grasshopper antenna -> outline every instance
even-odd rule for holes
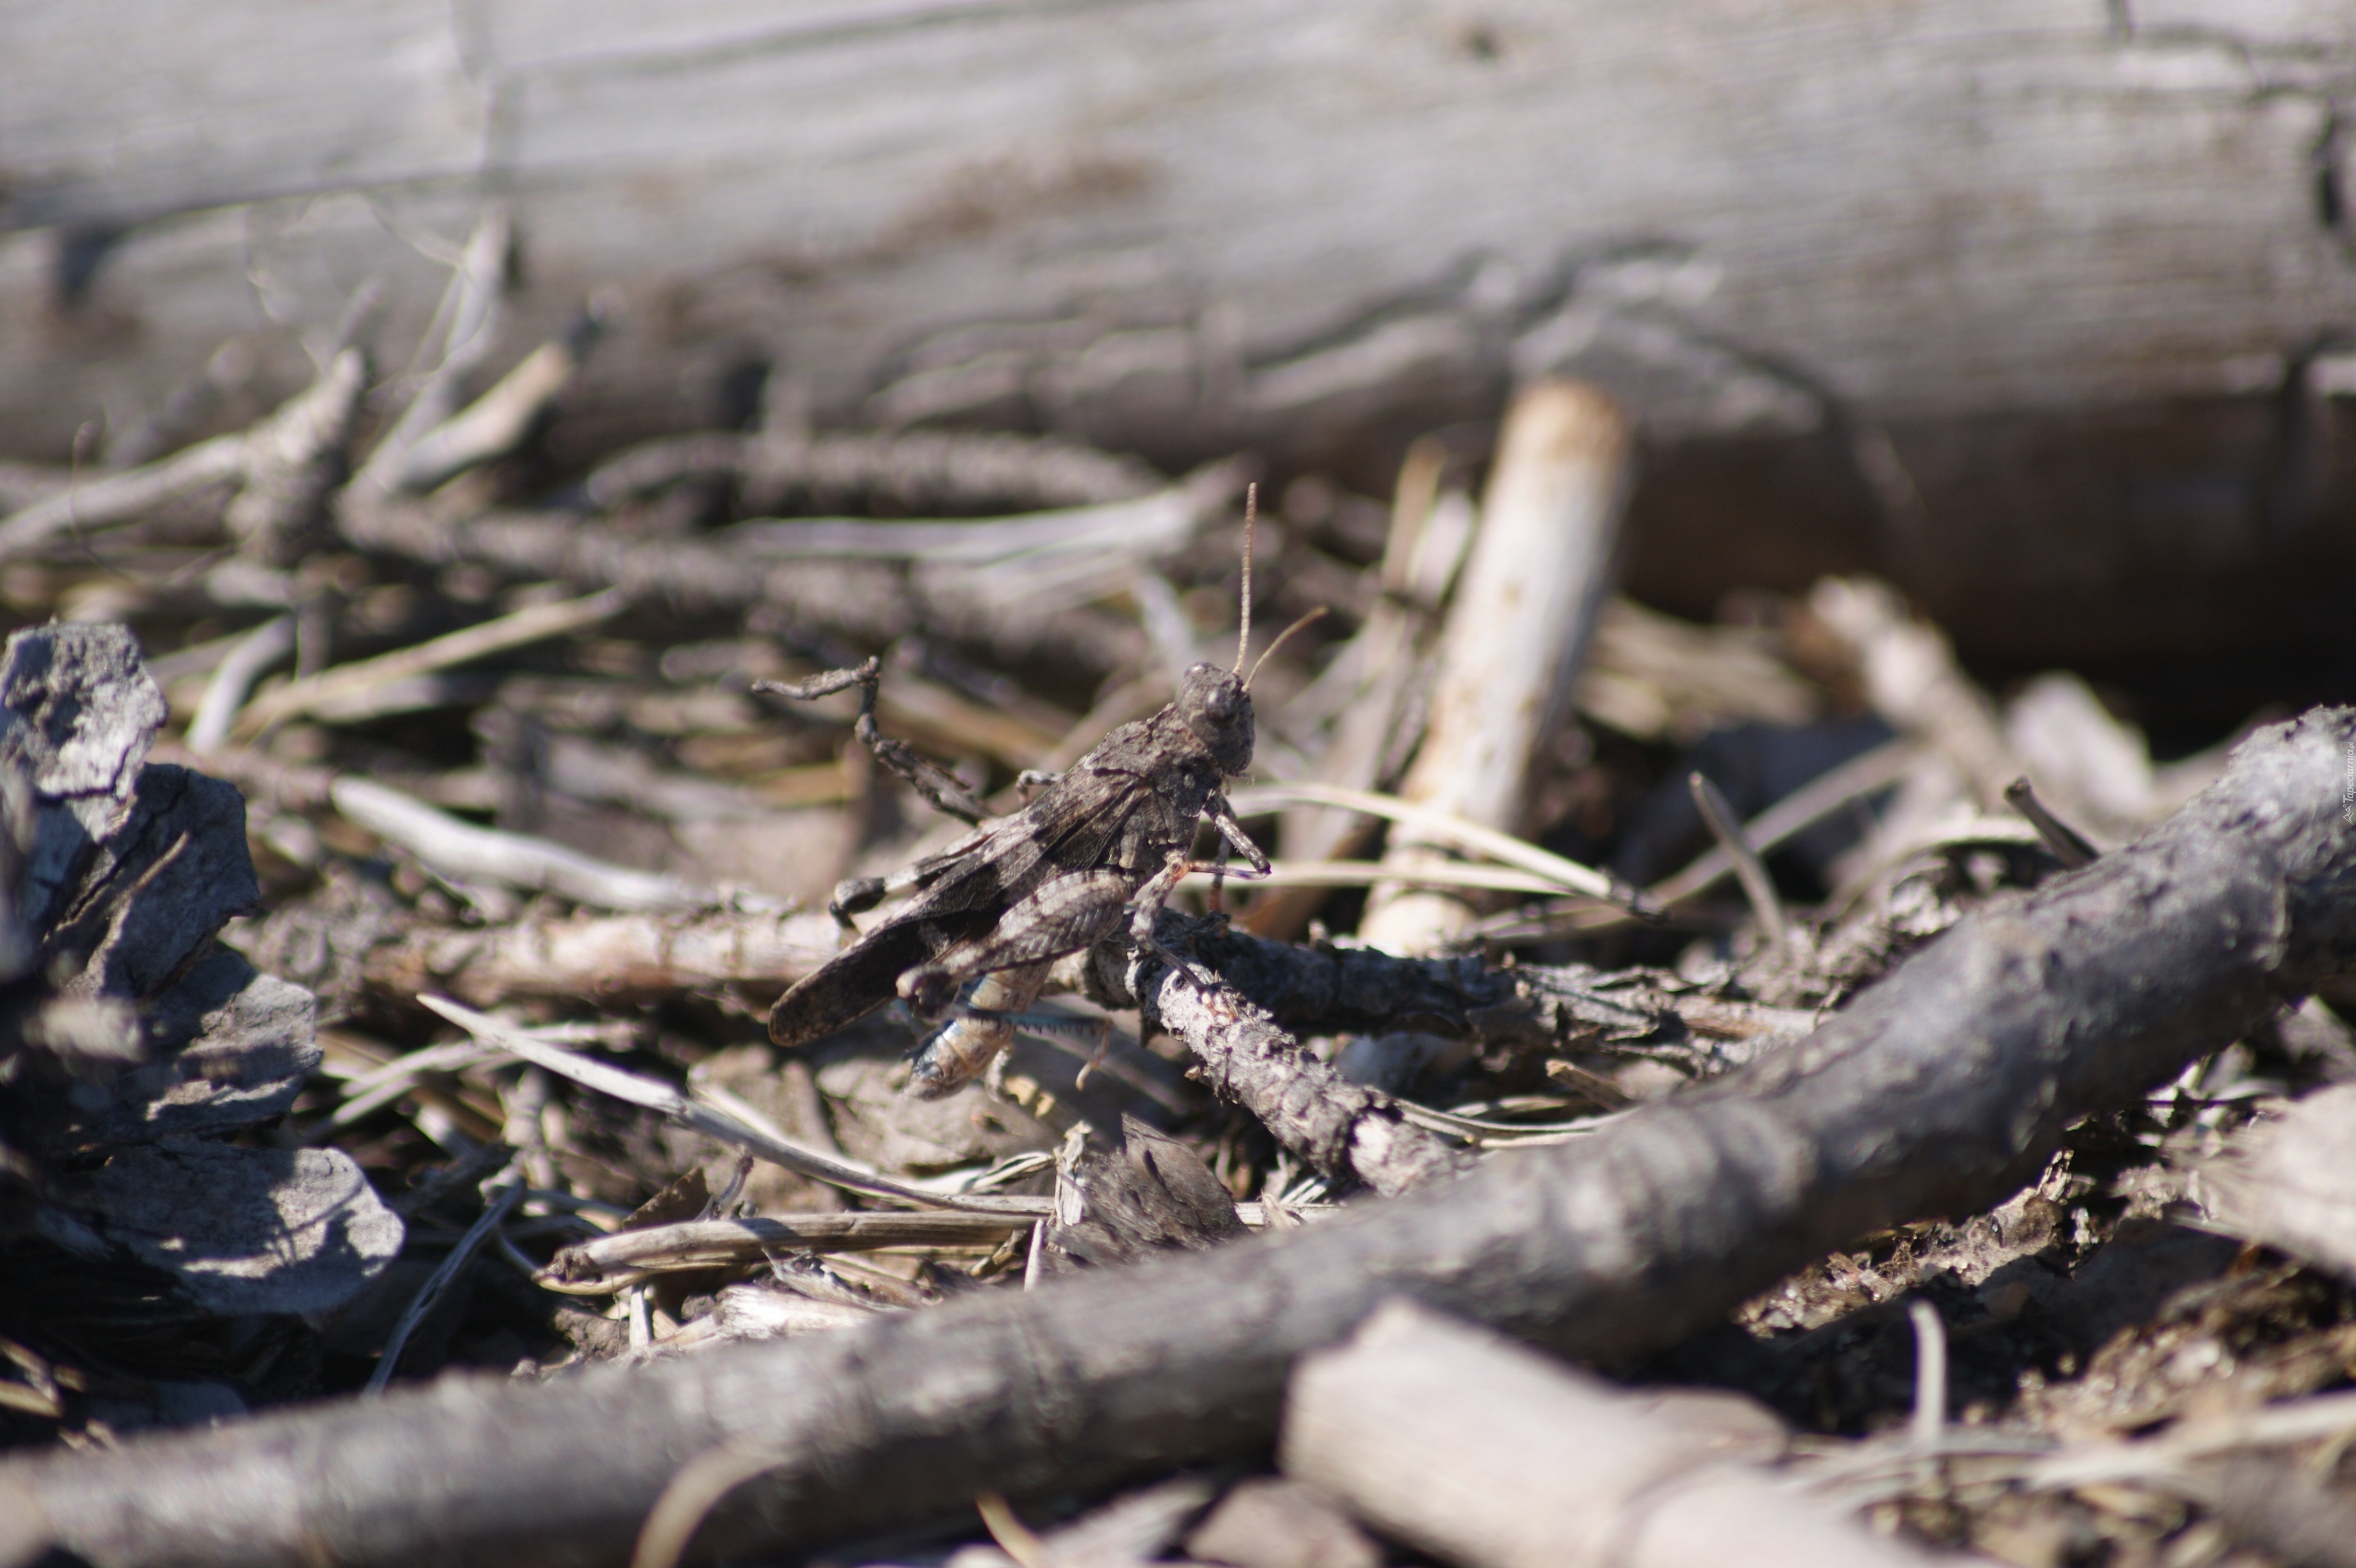
[[[1327,614],[1327,607],[1320,606],[1310,610],[1286,628],[1252,665],[1249,674],[1246,676],[1243,684],[1245,691],[1248,691],[1260,668],[1295,634]]]
[[[1240,599],[1238,650],[1234,670],[1236,673],[1242,674],[1250,629],[1251,611],[1251,575],[1253,543],[1257,506],[1257,486],[1256,482],[1248,485]]]

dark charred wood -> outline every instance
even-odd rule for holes
[[[1130,960],[1117,987],[1143,1003],[1150,1020],[1184,1042],[1196,1060],[1194,1075],[1220,1098],[1253,1112],[1279,1144],[1323,1174],[1357,1181],[1387,1197],[1470,1168],[1472,1156],[1407,1120],[1394,1100],[1347,1079],[1307,1050],[1264,1010],[1222,979],[1173,969],[1149,951]],[[1093,967],[1099,973],[1120,961],[1099,948]],[[1100,999],[1114,995],[1115,984],[1099,983]]]

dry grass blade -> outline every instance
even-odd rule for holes
[[[490,1017],[438,996],[420,994],[417,1002],[485,1042],[585,1087],[661,1113],[691,1128],[803,1175],[867,1196],[895,1198],[925,1207],[1031,1216],[1044,1212],[1044,1200],[930,1192],[891,1180],[842,1160],[793,1144],[695,1101],[669,1086],[575,1055],[509,1028]]]
[[[367,779],[343,775],[333,779],[327,792],[338,812],[356,824],[404,849],[438,872],[460,883],[488,883],[532,891],[549,891],[594,908],[683,914],[722,908],[727,901],[717,890],[695,886],[673,877],[613,865],[554,843],[477,826],[444,813],[396,789]]]
[[[1232,799],[1238,814],[1248,816],[1294,804],[1339,807],[1412,826],[1422,832],[1546,879],[1557,888],[1624,905],[1636,896],[1611,876],[1507,834],[1387,794],[1320,783],[1258,784],[1236,792]]]
[[[485,1187],[497,1193],[486,1204],[485,1209],[410,1303],[392,1330],[363,1392],[364,1397],[380,1396],[393,1377],[410,1337],[492,1233],[522,1199],[525,1194],[519,1159],[511,1159]]]
[[[1559,879],[1512,870],[1472,865],[1433,865],[1401,867],[1360,861],[1273,861],[1270,874],[1252,878],[1253,888],[1371,886],[1381,884],[1496,891],[1538,896],[1558,895],[1564,886]],[[1199,870],[1190,875],[1181,886],[1208,886],[1218,874]]]
[[[393,683],[504,651],[579,631],[612,618],[628,604],[626,595],[609,588],[578,599],[535,606],[379,658],[341,666],[294,683],[254,701],[239,719],[231,733],[247,739],[302,714],[331,714]]]
[[[1824,774],[1740,826],[1743,838],[1760,853],[1767,853],[1849,803],[1895,784],[1920,757],[1921,747],[1910,739],[1885,744]],[[1714,847],[1684,868],[1646,891],[1664,906],[1683,902],[1735,870],[1735,860],[1723,847]]]

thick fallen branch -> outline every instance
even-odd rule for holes
[[[452,1380],[360,1408],[328,1406],[96,1455],[52,1455],[0,1466],[0,1514],[91,1563],[615,1562],[678,1467],[721,1444],[772,1464],[722,1503],[698,1539],[698,1551],[776,1549],[964,1509],[979,1489],[1074,1491],[1152,1467],[1266,1447],[1294,1360],[1346,1337],[1385,1297],[1401,1294],[1583,1357],[1629,1356],[1676,1341],[1782,1273],[1858,1236],[1927,1214],[1976,1212],[2016,1189],[2078,1117],[2130,1101],[2270,1015],[2282,998],[2356,967],[2356,833],[2341,817],[2340,768],[2356,741],[2356,711],[2337,709],[2265,731],[2239,750],[2221,782],[2129,848],[1959,922],[1815,1035],[1697,1092],[1645,1108],[1569,1146],[1495,1157],[1469,1177],[1283,1238],[889,1319],[830,1337],[534,1388]]]

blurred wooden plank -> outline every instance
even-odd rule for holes
[[[659,9],[541,0],[329,8],[254,0],[191,10],[140,0],[97,9],[5,0],[0,26],[0,449],[58,457],[81,427],[123,426],[235,342],[254,386],[283,392],[309,375],[295,334],[326,332],[366,279],[381,282],[384,366],[403,365],[443,284],[425,250],[459,243],[484,198],[512,205],[520,278],[503,357],[510,363],[603,289],[617,324],[570,399],[570,440],[744,415],[762,368],[786,364],[822,421],[939,419],[1056,428],[1176,463],[1247,443],[1287,460],[1387,462],[1399,435],[1494,414],[1512,378],[1557,371],[1609,386],[1655,445],[1766,443],[1775,482],[1760,504],[1845,521],[1763,530],[1753,577],[1869,563],[1922,584],[2014,578],[2025,534],[2077,598],[2117,592],[2133,559],[2187,550],[2211,572],[2278,567],[2285,534],[2356,481],[2290,413],[2309,352],[2356,317],[2345,137],[2331,96],[2356,61],[2356,25],[2338,1],[1885,0],[1834,7],[1751,0],[1499,0],[1473,13],[1438,0],[1314,0],[1272,10],[1196,0],[826,0],[787,6],[716,0]],[[2105,420],[2201,403],[2213,461],[2188,473],[2181,441],[2115,440]],[[1663,527],[1713,526],[1712,544],[1750,551],[1719,493],[1685,497]],[[2030,642],[2061,624],[2046,605],[2010,633]]]

